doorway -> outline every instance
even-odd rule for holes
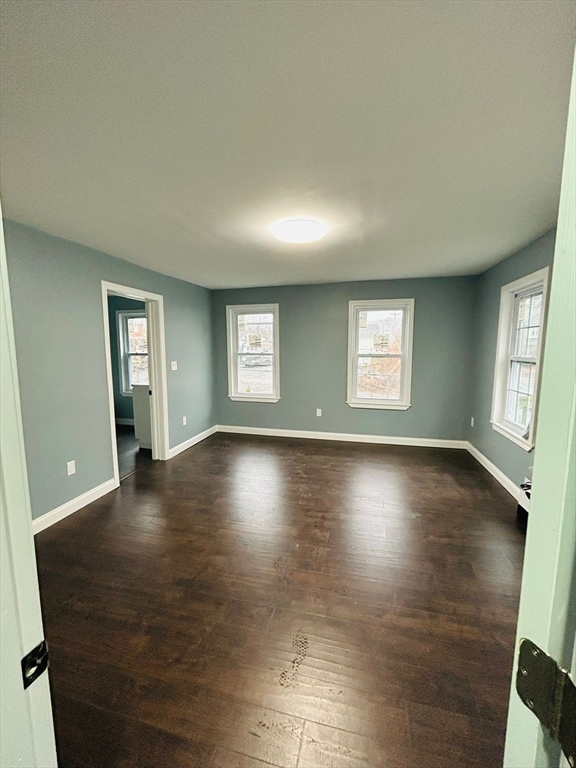
[[[121,480],[152,460],[167,460],[169,451],[163,300],[161,295],[125,286],[102,281],[102,288],[111,437],[115,482],[118,486]]]

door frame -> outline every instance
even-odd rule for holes
[[[108,393],[109,403],[110,431],[113,459],[113,466],[115,486],[120,484],[116,438],[114,398],[108,305],[108,296],[120,296],[145,302],[147,322],[149,353],[149,378],[151,394],[152,459],[164,461],[169,458],[169,429],[168,410],[164,310],[163,296],[141,289],[109,282],[101,280]]]
[[[534,458],[533,484],[526,541],[513,674],[509,706],[504,763],[504,768],[557,768],[568,763],[560,754],[560,747],[521,700],[516,690],[519,643],[523,637],[531,640],[562,667],[576,674],[576,489],[576,265],[574,257],[576,244],[576,69],[573,69],[558,220],[538,412],[538,432]]]
[[[2,414],[2,428],[0,432],[0,451],[1,587],[2,688],[0,698],[0,729],[4,737],[0,749],[0,763],[7,765],[26,765],[32,767],[56,768],[57,761],[48,670],[44,672],[27,689],[23,687],[20,660],[44,639],[28,482],[13,324],[4,235],[0,208],[0,410]]]

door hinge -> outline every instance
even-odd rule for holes
[[[523,702],[549,731],[552,738],[558,741],[571,766],[576,766],[576,686],[567,671],[559,667],[555,660],[549,656],[531,641],[527,639],[521,639],[516,684],[517,692]]]
[[[28,688],[48,667],[49,657],[47,644],[45,639],[21,660],[21,665],[24,689]]]

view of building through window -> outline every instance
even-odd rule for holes
[[[133,385],[149,385],[148,358],[147,319],[144,313],[127,312],[121,311],[119,315],[119,329],[121,337],[122,371],[122,389],[125,394],[130,394]]]
[[[270,395],[274,394],[274,369],[273,365],[274,345],[274,321],[272,313],[260,313],[256,314],[237,314],[237,389],[239,394]]]
[[[361,311],[358,316],[358,329],[357,348],[358,354],[356,396],[360,398],[375,398],[392,400],[400,398],[401,381],[403,321],[403,311],[398,309],[387,310]]]
[[[540,330],[543,292],[540,288],[538,291],[525,295],[517,296],[515,300],[515,314],[516,320],[511,338],[510,361],[505,415],[506,419],[521,427],[529,427],[532,417],[536,380],[537,360]]]

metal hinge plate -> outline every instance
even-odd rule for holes
[[[23,683],[25,689],[29,687],[47,668],[49,659],[48,648],[44,639],[40,644],[24,657],[21,659],[21,664]]]
[[[549,731],[551,736],[558,741],[571,766],[576,766],[576,687],[568,672],[559,667],[557,663],[530,640],[522,639],[520,644],[519,659],[516,683],[516,689],[522,701]]]

